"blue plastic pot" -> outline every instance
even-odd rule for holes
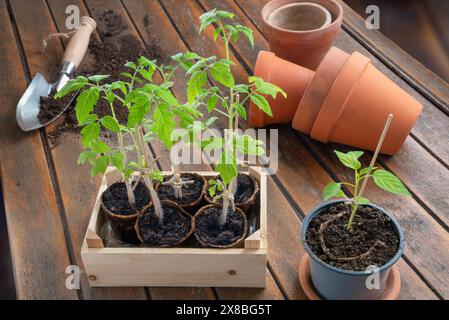
[[[389,273],[391,268],[403,254],[404,240],[404,235],[397,221],[383,209],[375,205],[371,204],[365,206],[373,207],[381,211],[390,218],[399,236],[399,249],[395,256],[386,264],[374,270],[360,271],[350,271],[334,267],[324,262],[316,256],[306,242],[306,234],[310,221],[330,206],[338,203],[345,202],[345,200],[337,200],[324,203],[313,210],[307,215],[303,222],[300,233],[301,239],[306,251],[310,257],[310,268],[312,281],[315,288],[322,297],[329,300],[372,300],[379,299],[384,292]],[[374,272],[378,272],[379,280],[379,285],[378,289],[369,289],[366,284],[368,279]]]

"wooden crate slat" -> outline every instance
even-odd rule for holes
[[[2,31],[2,41],[0,41],[0,58],[4,62],[0,76],[0,103],[2,116],[0,118],[0,156],[2,184],[6,216],[10,242],[17,297],[21,299],[53,299],[57,297],[65,299],[78,299],[77,291],[66,289],[65,282],[66,277],[65,270],[71,264],[57,203],[40,134],[37,130],[32,133],[23,133],[17,125],[15,119],[17,103],[27,87],[25,72],[21,62],[19,50],[9,16],[6,1],[0,1],[0,27]],[[13,11],[15,15],[23,10],[20,2],[13,2]],[[33,37],[38,37],[39,29],[24,39],[24,44]],[[48,15],[40,18],[46,20]]]

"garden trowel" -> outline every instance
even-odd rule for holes
[[[23,131],[29,131],[40,128],[49,124],[58,118],[65,111],[72,101],[71,101],[62,109],[60,113],[56,115],[45,123],[41,123],[38,117],[40,109],[40,98],[49,96],[52,91],[58,92],[63,88],[81,62],[87,50],[91,34],[96,29],[96,23],[91,17],[83,16],[80,20],[80,26],[73,35],[66,48],[62,61],[61,68],[58,79],[55,83],[51,84],[38,72],[31,82],[17,105],[16,114],[17,123]]]

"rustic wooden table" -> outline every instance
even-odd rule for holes
[[[105,10],[112,9],[122,17],[130,33],[146,44],[156,44],[164,57],[189,49],[204,55],[222,56],[223,52],[211,40],[213,30],[199,35],[197,17],[206,10],[216,7],[232,10],[242,23],[252,27],[255,32],[256,45],[253,51],[243,42],[232,49],[238,81],[243,82],[254,66],[258,50],[269,48],[261,31],[260,10],[266,0],[207,0],[189,1],[167,0],[0,0],[0,59],[2,63],[0,69],[0,153],[1,181],[3,190],[17,295],[21,299],[305,299],[304,294],[298,282],[297,271],[298,263],[304,251],[299,241],[299,228],[304,215],[320,202],[321,189],[331,180],[347,179],[351,173],[342,169],[332,151],[337,146],[318,143],[284,125],[279,127],[279,167],[276,175],[269,178],[269,251],[266,289],[198,288],[91,288],[82,273],[80,290],[67,290],[65,284],[67,265],[82,265],[80,250],[100,178],[90,179],[88,167],[76,165],[76,160],[81,149],[79,137],[76,133],[64,133],[59,144],[52,149],[48,140],[52,128],[24,134],[15,123],[16,104],[33,75],[38,71],[48,75],[57,73],[58,60],[62,55],[64,42],[56,41],[44,55],[41,50],[41,39],[50,33],[65,30],[65,7],[70,4],[79,5],[83,14],[90,14],[98,23],[97,38],[105,27],[99,18]],[[393,157],[381,156],[377,166],[389,169],[401,178],[414,195],[410,198],[398,197],[372,189],[368,190],[373,201],[389,210],[399,221],[405,230],[406,240],[405,254],[398,264],[402,278],[401,299],[449,299],[449,86],[377,32],[365,29],[364,22],[344,3],[345,19],[343,29],[335,45],[349,52],[357,50],[371,57],[375,65],[424,105],[423,113],[400,152]],[[167,161],[161,160],[160,166],[167,170]],[[157,153],[163,150],[155,144],[152,149]],[[175,93],[182,97],[184,92],[175,88]],[[143,20],[147,16],[151,27]]]

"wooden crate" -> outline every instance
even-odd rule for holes
[[[109,168],[102,181],[87,230],[81,251],[83,263],[91,286],[176,286],[199,287],[265,287],[267,258],[267,208],[266,203],[267,181],[266,173],[258,167],[251,167],[249,173],[257,179],[260,185],[260,190],[256,202],[251,209],[259,216],[258,223],[258,229],[248,236],[244,241],[241,248],[222,249],[208,248],[156,248],[134,247],[105,247],[99,235],[99,231],[105,220],[105,215],[100,206],[100,196],[108,186],[120,179],[119,172]],[[197,172],[208,179],[216,176],[217,172]]]

